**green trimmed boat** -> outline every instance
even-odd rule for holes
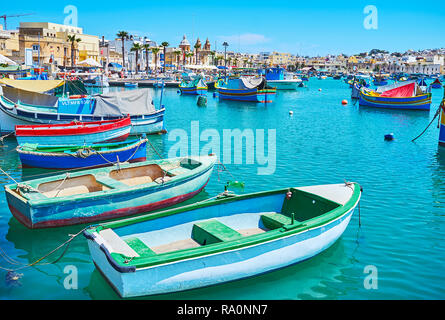
[[[337,184],[292,188],[235,196],[225,193],[215,200],[211,200],[156,213],[103,224],[92,227],[84,232],[94,264],[121,297],[130,297],[175,292],[218,284],[253,276],[288,266],[310,258],[331,246],[344,232],[361,197],[361,186],[356,183]]]

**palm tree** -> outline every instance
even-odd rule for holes
[[[120,31],[117,33],[117,37],[121,39],[122,43],[122,67],[125,68],[125,54],[124,41],[129,39],[129,35],[128,32],[124,31]]]
[[[157,72],[157,68],[158,54],[160,50],[160,48],[155,47],[151,49],[152,53],[154,54],[155,62],[155,72]]]
[[[212,65],[215,65],[215,58],[216,52],[214,51],[210,51],[210,53],[209,53],[211,57],[212,61]]]
[[[165,73],[166,57],[166,49],[169,45],[169,43],[165,41],[166,42],[162,42],[161,45],[163,47],[164,61],[163,73]]]
[[[136,73],[140,72],[139,71],[139,67],[138,63],[139,57],[139,52],[144,48],[138,43],[133,43],[133,47],[129,50],[136,53]]]
[[[198,63],[199,57],[198,55],[199,45],[197,44],[194,45],[195,51],[195,59],[197,65]]]
[[[68,35],[67,37],[67,41],[71,42],[71,66],[74,67],[75,63],[75,44],[76,44],[82,40],[80,38],[76,38],[76,35]]]
[[[191,59],[190,58],[193,57],[194,54],[191,52],[186,53],[185,57],[190,59],[188,59],[188,63],[191,64]]]
[[[178,67],[179,67],[179,57],[182,52],[181,50],[176,50],[172,53],[175,55],[175,59]]]
[[[151,51],[150,44],[148,43],[146,43],[142,45],[142,48],[145,52],[146,68],[146,72],[148,76],[149,70],[149,60],[148,56],[150,49]]]

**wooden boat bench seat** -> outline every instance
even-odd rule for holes
[[[292,225],[292,218],[286,215],[279,213],[267,213],[261,215],[261,220],[264,226],[268,229],[272,230],[284,227],[285,226],[291,225],[294,227],[301,226],[304,224],[294,219],[294,223]]]
[[[225,241],[229,241],[238,239],[242,237],[240,233],[215,219],[203,221],[194,224],[192,230],[192,238],[197,242],[202,245],[211,244]]]
[[[155,255],[156,253],[151,249],[142,241],[138,238],[134,237],[135,238],[128,238],[124,240],[126,244],[130,247],[140,256],[144,256]]]
[[[111,179],[113,178],[108,177],[108,175],[104,176],[105,175],[96,175],[96,181],[103,185],[104,185],[112,189],[118,189],[127,188],[128,186],[117,180]]]

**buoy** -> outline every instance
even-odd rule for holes
[[[206,97],[201,95],[201,96],[198,97],[197,104],[199,106],[206,106],[207,102],[207,98]]]
[[[213,95],[214,99],[216,96],[216,92],[214,92]]]
[[[394,140],[394,136],[393,133],[389,133],[391,134],[387,134],[384,136],[384,140],[386,141],[390,141]]]
[[[319,91],[322,91],[321,87],[320,89],[319,87]]]
[[[177,93],[181,93],[180,89],[179,91],[178,89]]]
[[[292,115],[293,115],[293,111],[289,111],[289,114]]]
[[[348,103],[348,102],[345,98],[343,101],[342,99],[342,104],[345,105],[349,104]]]

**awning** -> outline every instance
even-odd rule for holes
[[[0,79],[0,83],[16,88],[27,91],[34,92],[38,92],[40,93],[48,91],[60,86],[64,84],[64,80],[15,80],[4,78]]]
[[[0,55],[0,64],[13,65],[17,65],[17,63],[1,54]]]
[[[88,58],[88,59],[78,62],[77,66],[87,66],[98,67],[102,67],[102,65],[93,59],[92,58]]]

